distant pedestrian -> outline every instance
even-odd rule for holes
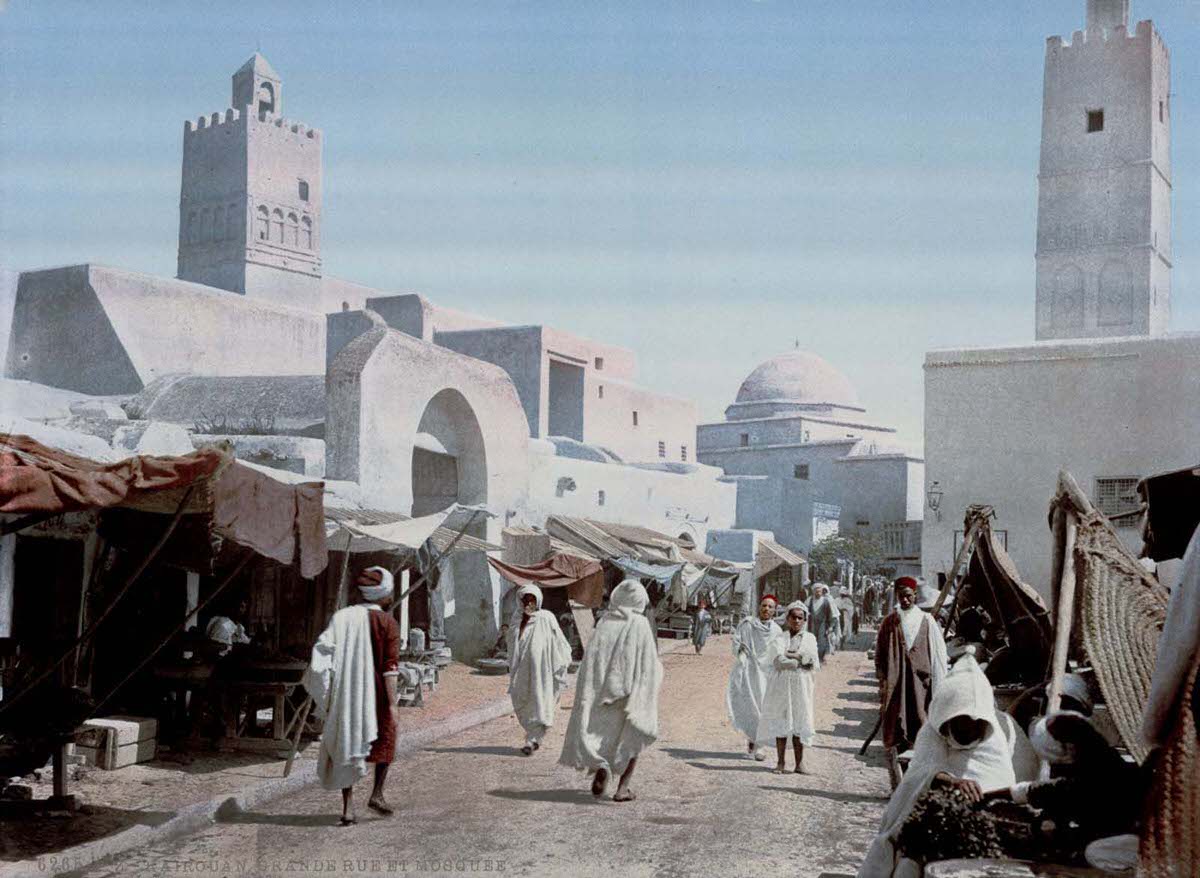
[[[546,732],[552,725],[571,661],[571,648],[554,614],[541,608],[543,596],[538,586],[526,585],[517,590],[522,612],[520,622],[515,631],[510,628],[510,681],[508,689],[516,716],[525,732],[525,742],[521,749],[523,755],[530,756],[538,749]]]
[[[638,581],[626,579],[611,592],[608,610],[596,624],[579,669],[574,702],[560,758],[560,764],[593,773],[592,792],[597,798],[604,795],[610,775],[616,774],[620,780],[613,801],[624,802],[637,798],[629,786],[640,752],[658,738],[658,698],[663,670],[657,654],[657,637],[644,613],[649,599],[645,589]]]
[[[829,654],[834,651],[838,632],[838,612],[829,594],[829,587],[823,583],[817,583],[814,587],[809,627],[817,642],[820,661],[824,662]]]
[[[694,621],[692,639],[696,654],[700,654],[706,642],[712,627],[712,615],[708,612],[706,600],[700,599]]]
[[[786,773],[785,760],[788,738],[792,741],[795,763],[794,773],[808,773],[804,760],[804,746],[812,744],[815,739],[814,704],[815,694],[815,672],[820,666],[816,638],[807,629],[808,610],[802,601],[796,601],[788,606],[785,622],[787,627],[784,636],[773,640],[769,648],[771,667],[757,735],[760,744],[774,739],[777,756],[776,774]]]
[[[854,611],[854,602],[850,587],[841,587],[836,604],[839,616],[839,631],[843,644],[849,641],[850,636],[853,631]]]
[[[367,763],[375,765],[374,785],[367,807],[386,816],[394,813],[384,796],[384,786],[396,747],[397,678],[399,671],[400,628],[388,609],[392,603],[394,590],[393,574],[381,567],[369,567],[357,577],[358,602],[336,612],[314,646],[303,684],[313,698],[317,716],[325,719],[318,757],[317,774],[325,788],[342,790],[342,826],[357,823],[352,801],[353,785],[367,773]]]
[[[930,703],[947,672],[948,658],[943,634],[936,620],[916,605],[918,584],[912,577],[899,577],[894,584],[897,608],[882,621],[877,636],[875,662],[879,690],[882,734],[893,790],[899,784],[901,777],[897,754],[912,747],[918,732],[925,722]]]
[[[748,756],[762,762],[766,756],[757,749],[757,734],[771,661],[769,647],[774,640],[783,638],[782,629],[774,620],[777,603],[775,596],[767,593],[760,601],[757,618],[749,617],[743,619],[733,633],[732,646],[735,659],[727,687],[727,708],[729,717],[734,727],[748,742]]]

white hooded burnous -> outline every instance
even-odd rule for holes
[[[756,738],[758,746],[772,744],[776,739],[794,737],[804,745],[810,745],[815,739],[814,705],[815,691],[815,673],[820,667],[816,637],[804,627],[794,634],[786,630],[781,637],[773,638],[767,649],[767,658],[770,668]],[[807,623],[807,609],[803,602],[798,601],[788,606],[788,612],[798,612]]]
[[[992,687],[971,653],[958,660],[934,693],[927,721],[918,732],[909,769],[892,795],[882,820],[880,831],[873,842],[858,873],[858,878],[915,878],[923,872],[918,863],[900,856],[895,841],[906,819],[919,798],[931,788],[940,773],[955,779],[975,782],[983,793],[1012,787],[1016,782],[1035,779],[1037,771],[1037,757],[1026,735],[1009,715],[996,709]],[[985,722],[988,730],[981,738],[967,745],[954,741],[946,726],[957,716]]]
[[[773,620],[773,606],[766,620],[756,617],[745,617],[733,632],[732,648],[735,659],[728,682],[726,697],[728,715],[734,727],[754,749],[769,675],[772,668],[771,643],[785,638],[783,631]],[[774,605],[774,597],[763,596],[760,606],[769,599]]]
[[[657,653],[656,638],[643,612],[649,600],[645,588],[635,580],[625,580],[614,589],[609,600],[609,608],[597,623],[579,669],[573,708],[565,735],[560,764],[589,772],[622,775],[643,749],[655,741],[658,734],[658,698],[663,672]]]
[[[525,731],[527,750],[537,749],[548,728],[552,726],[561,692],[565,686],[571,659],[571,649],[553,613],[541,608],[543,597],[540,588],[528,584],[517,591],[519,617],[511,622],[509,632],[510,679],[508,690],[516,717]],[[522,609],[524,598],[528,595],[536,599],[536,610],[525,618]]]

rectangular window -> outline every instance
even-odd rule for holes
[[[638,413],[636,410],[632,412],[632,423],[634,427],[638,426]]]
[[[685,462],[688,460],[688,449],[686,445],[682,445],[680,453],[681,455],[681,460]]]
[[[598,493],[598,506],[604,506],[606,499],[606,495],[604,490],[600,490]]]
[[[1104,109],[1087,110],[1087,133],[1093,133],[1100,132],[1104,130]]]
[[[748,447],[749,443],[750,437],[748,433],[741,433],[739,439],[739,443],[741,447]]]
[[[794,467],[794,478],[804,480],[809,480],[809,464],[796,464]]]
[[[666,458],[666,443],[663,441],[658,441],[658,454],[659,458]]]
[[[1160,100],[1158,103],[1159,115],[1159,119],[1160,123],[1165,122],[1164,101]]]
[[[300,200],[304,202],[309,202],[309,185],[305,180],[300,180],[298,184],[298,192]]]
[[[1141,503],[1136,487],[1139,480],[1137,477],[1112,477],[1110,478],[1097,478],[1095,498],[1097,510],[1107,517],[1114,519],[1112,523],[1119,528],[1140,526],[1139,516],[1135,514],[1141,510]]]
[[[604,397],[604,386],[599,384],[598,389],[598,398],[603,399]]]
[[[604,357],[594,357],[594,366],[596,370],[603,370],[604,366]]]

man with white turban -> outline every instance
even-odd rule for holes
[[[663,670],[657,654],[656,636],[644,614],[649,599],[645,589],[637,580],[625,579],[614,589],[609,599],[609,608],[596,625],[580,666],[573,707],[559,763],[595,774],[590,788],[595,797],[603,796],[611,773],[620,776],[614,802],[632,801],[636,795],[628,788],[640,752],[658,738],[658,697]]]
[[[786,773],[785,760],[788,737],[792,739],[795,762],[794,773],[808,774],[804,761],[804,747],[815,740],[814,708],[815,672],[820,666],[817,643],[814,635],[806,630],[808,611],[804,601],[795,601],[787,607],[785,636],[773,639],[768,648],[768,657],[771,666],[757,734],[758,742],[764,743],[774,739],[777,756],[776,774]]]
[[[756,748],[758,730],[768,677],[772,664],[769,647],[777,639],[784,639],[782,629],[773,621],[778,600],[771,594],[765,594],[760,601],[757,617],[745,617],[733,632],[732,647],[735,659],[727,686],[727,712],[734,727],[748,742],[748,754],[758,761],[763,761],[766,755]]]
[[[510,695],[516,717],[525,731],[526,739],[521,751],[527,757],[538,749],[547,729],[552,726],[560,694],[565,685],[571,658],[571,649],[553,612],[541,609],[543,594],[537,586],[530,584],[518,588],[517,595],[520,606],[520,621],[509,626]]]
[[[325,720],[318,757],[317,775],[326,789],[342,789],[342,825],[351,825],[357,821],[352,802],[353,784],[367,774],[367,763],[375,764],[374,785],[367,807],[386,816],[394,812],[384,797],[384,786],[396,747],[397,678],[399,671],[400,630],[388,608],[393,603],[394,583],[392,573],[381,567],[369,567],[357,577],[358,602],[337,611],[315,645],[303,683],[313,699],[317,715]]]
[[[1019,782],[1033,780],[1037,772],[1037,756],[1024,732],[1009,715],[996,709],[992,687],[971,653],[961,657],[935,692],[926,722],[917,735],[910,766],[892,795],[883,817],[879,835],[875,838],[858,873],[858,878],[916,878],[923,872],[919,863],[902,856],[895,843],[915,803],[932,788],[957,788],[972,802],[979,803],[993,791],[1010,789]]]

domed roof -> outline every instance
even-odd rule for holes
[[[847,408],[862,409],[857,392],[846,376],[817,354],[796,350],[770,358],[757,367],[745,380],[738,391],[736,402],[740,404],[773,401],[784,401],[803,404],[827,404]]]

